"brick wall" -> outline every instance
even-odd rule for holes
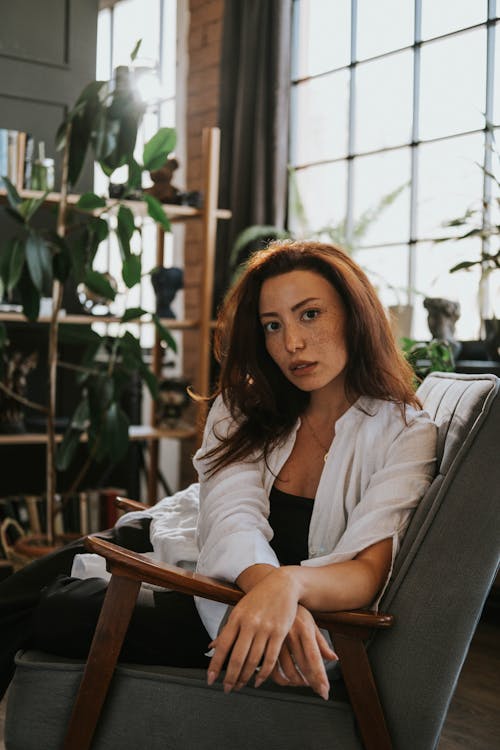
[[[196,190],[203,188],[202,171],[202,128],[219,125],[219,93],[220,51],[224,0],[189,0],[190,21],[189,25],[188,48],[189,65],[188,69],[186,111],[187,141],[187,152],[188,158],[186,179],[187,189]],[[200,222],[187,222],[185,248],[185,317],[198,319],[202,270],[201,263],[202,251]],[[188,379],[196,384],[195,377],[198,364],[199,341],[197,331],[184,335],[184,371]],[[190,460],[194,446],[185,443],[181,471],[181,487],[194,478]]]

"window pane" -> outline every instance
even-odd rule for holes
[[[409,236],[409,190],[408,185],[410,178],[410,150],[406,148],[380,154],[357,157],[354,161],[354,230],[358,237],[358,245],[381,245],[387,242],[406,242]],[[389,197],[396,190],[400,191],[397,196],[393,194],[391,203]],[[390,201],[390,205],[382,207],[381,203]]]
[[[295,180],[291,180],[289,195],[289,225],[292,232],[298,236],[305,236],[326,226],[337,226],[343,221],[346,211],[346,199],[347,169],[346,162],[331,163],[296,171]],[[300,211],[297,206],[296,192],[304,209],[306,228],[300,220]]]
[[[456,324],[455,334],[458,340],[478,339],[480,324],[477,299],[479,272],[476,268],[470,271],[461,271],[450,274],[449,269],[462,260],[474,260],[480,256],[480,243],[476,238],[457,242],[444,243],[437,245],[430,243],[418,243],[417,249],[416,289],[425,296],[440,297],[460,302],[461,314]],[[431,338],[427,323],[427,313],[419,297],[414,312],[414,323],[415,337],[423,340]]]
[[[175,96],[176,86],[176,10],[177,4],[176,0],[164,0],[163,36],[162,61],[160,74],[162,87],[162,98],[168,98]]]
[[[148,59],[158,63],[159,39],[159,0],[122,0],[114,8],[114,28],[113,67],[130,64],[130,55],[139,39],[143,39],[138,55],[138,59]]]
[[[497,23],[495,29],[495,56],[494,79],[494,114],[493,119],[495,124],[500,125],[500,23]]]
[[[345,70],[315,79],[295,85],[292,91],[293,95],[292,106],[296,115],[292,124],[291,147],[291,156],[293,165],[347,156],[349,72]]]
[[[358,0],[357,41],[357,59],[363,59],[413,44],[414,28],[413,0],[372,0]]]
[[[483,115],[485,108],[485,82],[486,30],[483,28],[422,45],[420,136],[423,140],[480,128],[484,126]]]
[[[111,77],[111,14],[109,8],[98,12],[97,35],[96,80],[109,80]]]
[[[400,304],[407,304],[408,266],[409,254],[407,245],[391,245],[393,246],[378,247],[357,250],[353,255],[354,259],[365,271],[378,292],[379,297],[385,307]]]
[[[444,34],[485,21],[487,16],[487,0],[453,0],[451,9],[449,0],[422,0],[422,39],[426,39]]]
[[[365,151],[408,143],[411,137],[412,89],[412,66],[413,52],[407,51],[358,65],[356,76],[356,118],[355,151]]]
[[[324,2],[324,0],[296,0],[294,7],[294,23],[295,43],[293,66],[293,78],[301,78],[313,75],[344,66],[350,62],[350,0],[337,0],[333,2]]]
[[[452,235],[461,231],[443,227],[442,223],[464,215],[469,206],[480,207],[482,199],[483,173],[477,163],[482,163],[483,134],[474,134],[442,141],[420,145],[418,153],[419,165],[419,181],[417,202],[418,208],[418,225],[417,234],[418,238],[434,238]]]

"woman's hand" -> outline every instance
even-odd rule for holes
[[[308,685],[326,700],[328,696],[329,684],[324,665],[323,659],[332,660],[337,660],[337,656],[328,643],[316,624],[312,615],[305,607],[299,605],[294,623],[283,645],[276,665],[270,677],[278,684],[285,686],[301,686]]]
[[[324,698],[328,698],[328,682],[321,656],[335,659],[335,654],[330,649],[319,632],[310,613],[298,604],[298,591],[288,576],[284,575],[284,569],[277,569],[267,575],[253,587],[233,609],[224,628],[210,646],[216,649],[208,669],[208,683],[212,685],[229,657],[223,686],[226,692],[245,686],[259,666],[259,672],[255,683],[256,688],[271,675],[281,684],[308,684]],[[281,667],[285,676],[284,682],[277,667],[279,657],[283,662]]]

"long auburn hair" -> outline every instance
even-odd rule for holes
[[[212,462],[210,473],[253,454],[267,458],[269,451],[287,436],[309,403],[310,395],[296,387],[286,378],[267,352],[263,327],[259,320],[260,291],[265,280],[296,270],[314,271],[329,281],[342,299],[346,313],[346,339],[348,355],[346,370],[346,396],[352,402],[362,395],[394,402],[401,406],[403,416],[406,404],[421,407],[413,388],[413,372],[396,344],[385,312],[372,285],[363,271],[342,249],[334,245],[312,241],[278,240],[252,255],[240,278],[227,295],[218,315],[214,344],[214,354],[220,365],[220,373],[215,396],[221,394],[235,422],[235,428],[226,436],[220,436],[220,443],[204,456]]]

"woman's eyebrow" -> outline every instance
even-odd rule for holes
[[[299,302],[292,306],[291,311],[293,312],[305,305],[309,304],[313,302],[320,302],[319,298],[309,297]],[[274,317],[278,316],[278,313],[273,311],[265,312],[259,314],[259,318],[275,316]]]

